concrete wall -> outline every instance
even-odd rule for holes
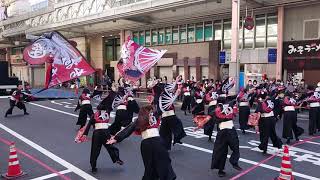
[[[285,8],[284,23],[284,41],[297,40],[303,40],[303,32],[304,20],[319,19],[320,19],[320,4],[316,5],[314,5],[301,7],[286,9]]]

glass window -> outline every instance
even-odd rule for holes
[[[133,41],[137,43],[139,43],[139,32],[133,32]]]
[[[263,48],[265,47],[266,35],[266,16],[264,15],[259,15],[261,16],[256,16],[255,26],[256,30],[255,49],[256,48]]]
[[[272,37],[267,37],[267,47],[277,47],[277,37],[274,37],[270,36]]]
[[[195,42],[195,29],[194,24],[188,24],[188,42]]]
[[[267,47],[277,47],[277,16],[273,14],[268,14],[267,21]]]
[[[223,37],[224,47],[222,48],[227,49],[231,49],[231,32],[232,34],[231,29],[231,21],[228,21],[224,22],[224,30]]]
[[[111,61],[114,60],[114,52],[113,47],[114,43],[114,39],[106,39],[105,42],[105,54],[106,52],[105,56],[107,61]]]
[[[239,31],[239,48],[242,49],[243,47],[243,24],[239,24],[241,25]]]
[[[172,42],[172,32],[170,27],[168,28],[166,28],[165,31],[166,40],[165,41],[166,44],[171,44]]]
[[[204,36],[203,32],[204,30],[203,23],[200,23],[196,25],[196,42],[200,42],[203,41],[203,34]]]
[[[174,26],[172,30],[172,34],[173,36],[172,41],[174,44],[179,43],[179,27],[177,26],[175,28]]]
[[[204,33],[205,41],[212,41],[213,39],[213,29],[212,22],[205,22]]]
[[[146,36],[145,44],[146,46],[150,46],[151,44],[151,40],[150,31],[148,30],[149,31],[145,31],[145,38]]]
[[[152,30],[152,45],[156,45],[157,43],[158,38],[158,34],[157,30]]]
[[[186,25],[181,25],[179,30],[180,34],[180,43],[187,43],[187,38]]]
[[[159,29],[158,34],[158,44],[164,44],[164,33],[165,35],[164,29]]]
[[[139,36],[139,43],[140,45],[144,45],[145,40],[144,33],[143,31],[140,31]]]
[[[222,32],[221,25],[221,21],[215,21],[214,24],[214,39],[217,40],[222,40]]]
[[[268,16],[268,22],[267,20],[268,25],[267,27],[268,31],[268,33],[267,31],[268,36],[276,36],[277,34],[277,17],[275,16]]]
[[[116,56],[114,60],[116,61],[120,59],[121,55],[121,49],[120,42],[120,38],[117,38],[116,41],[115,52],[116,50]]]

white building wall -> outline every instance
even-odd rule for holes
[[[305,20],[320,19],[320,4],[316,4],[318,5],[312,5],[300,7],[285,9],[285,13],[284,18],[285,18],[284,23],[284,41],[288,41],[293,40],[297,41],[300,40],[304,40],[303,36],[304,22]]]

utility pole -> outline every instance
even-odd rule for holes
[[[234,77],[236,81],[235,89],[234,87],[231,91],[234,95],[235,94],[238,92],[239,88],[239,81],[240,69],[240,65],[239,52],[238,54],[239,48],[239,39],[240,19],[240,0],[232,0],[232,32],[231,51],[231,61],[229,65],[229,77]]]

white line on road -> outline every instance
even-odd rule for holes
[[[0,123],[0,128],[6,131],[12,135],[19,139],[40,152],[56,162],[60,164],[68,169],[72,171],[76,174],[80,176],[85,179],[92,180],[97,180],[96,178],[83,171],[70,163],[59,157],[35,143],[21,135],[7,127]],[[32,104],[34,104],[33,102]]]
[[[180,145],[186,147],[193,149],[204,152],[213,154],[212,153],[212,150],[207,149],[200,147],[189,144],[184,143]],[[46,109],[47,109],[58,112],[69,115],[73,116],[78,117],[77,115],[70,113],[59,110],[45,106],[33,103],[29,103]],[[295,172],[293,172],[294,175],[305,179],[315,180],[319,180],[319,178],[314,177],[307,175]],[[264,164],[261,164],[260,167],[264,167],[264,168],[276,171],[280,171],[280,168],[279,168],[272,166]],[[257,165],[259,163],[257,162],[242,158],[240,158],[239,161],[253,165]],[[230,157],[229,154],[228,157]]]
[[[212,154],[214,152],[211,150],[207,149],[196,146],[189,144],[184,143],[179,145],[183,146],[200,151]],[[311,176],[295,172],[293,172],[293,175],[302,178],[312,180],[318,180],[320,179],[312,176]],[[280,171],[280,168],[279,168],[265,164],[261,164],[260,167],[263,167],[272,170],[276,171]],[[259,163],[257,162],[242,158],[240,158],[239,161],[249,164],[256,165]],[[228,155],[228,158],[230,158],[230,155]]]
[[[58,176],[58,174],[57,173],[54,173],[50,174],[43,176],[31,179],[29,180],[43,180],[51,178]],[[60,171],[59,174],[66,174],[72,172],[71,170],[67,169],[68,170]]]
[[[10,98],[10,96],[0,96],[0,99],[5,99]]]

